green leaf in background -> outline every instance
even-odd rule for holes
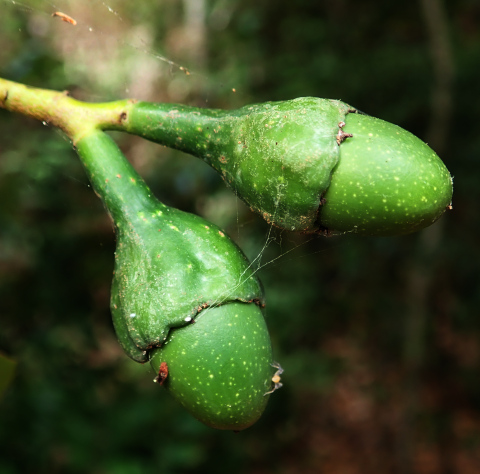
[[[0,353],[0,399],[2,398],[4,393],[12,381],[14,376],[15,370],[17,364],[16,361],[12,360]]]

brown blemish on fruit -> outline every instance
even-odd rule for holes
[[[266,306],[264,302],[258,298],[254,298],[246,302],[249,303],[253,303],[259,307],[261,308],[265,308],[265,306]]]
[[[343,121],[338,123],[339,130],[336,136],[336,140],[338,145],[339,145],[347,138],[353,137],[353,135],[348,133],[345,133],[343,130],[344,125],[345,127],[345,121],[344,123]]]
[[[154,382],[160,384],[158,385],[163,385],[168,376],[169,371],[168,370],[168,366],[166,362],[161,362],[159,369],[158,374],[153,380]]]
[[[203,303],[199,306],[196,308],[197,316],[198,314],[199,313],[205,309],[209,307],[209,304],[205,302]]]

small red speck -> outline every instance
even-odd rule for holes
[[[235,94],[236,90],[235,88],[234,88],[232,88],[232,92],[234,92]]]
[[[116,175],[117,178],[121,178],[121,175],[119,174]]]
[[[159,233],[161,230],[162,229],[158,229]]]
[[[162,386],[168,376],[168,366],[166,362],[162,362],[160,365],[159,369],[158,374],[155,378],[154,381],[160,384]]]

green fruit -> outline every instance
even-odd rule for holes
[[[341,144],[340,161],[333,173],[331,183],[324,197],[325,202],[320,211],[321,225],[327,229],[338,232],[353,232],[365,235],[399,235],[419,230],[435,222],[450,204],[452,196],[452,179],[447,169],[435,153],[426,144],[410,133],[399,127],[376,118],[358,114],[349,114],[346,118],[345,132],[354,135]]]
[[[253,105],[230,111],[141,102],[133,104],[124,122],[124,130],[170,147],[185,151],[201,158],[219,172],[223,178],[252,209],[274,225],[291,230],[322,233],[351,232],[367,235],[387,235],[412,232],[429,225],[442,214],[451,203],[452,183],[448,171],[436,155],[420,140],[398,127],[360,114],[352,107],[340,101],[312,98],[300,98],[294,100]],[[390,183],[395,177],[400,179],[404,202],[400,205],[390,197],[384,203],[385,195],[390,196]],[[354,198],[360,188],[371,190],[359,200]],[[429,176],[420,185],[417,176]],[[386,155],[394,157],[395,162],[384,159]],[[330,183],[335,183],[335,191],[330,191]]]
[[[262,312],[258,306],[237,302],[205,310],[197,316],[195,324],[173,331],[165,344],[152,352],[152,363],[157,368],[164,361],[168,366],[168,376],[165,381],[164,386],[184,407],[206,425],[221,429],[242,430],[253,424],[261,415],[268,400],[267,392],[271,390],[273,372],[271,366],[272,358],[270,342]]]
[[[248,205],[268,222],[289,230],[306,231],[319,228],[316,223],[322,195],[329,186],[332,171],[339,159],[339,148],[335,138],[338,131],[338,123],[343,121],[350,107],[340,101],[312,98],[305,98],[282,102],[272,102],[248,106],[232,111],[205,109],[167,104],[156,104],[141,102],[134,104],[125,125],[128,131],[159,143],[185,151],[203,159],[221,174],[223,178]]]
[[[171,208],[159,202],[124,157],[114,142],[104,132],[94,131],[79,140],[76,147],[96,192],[103,200],[115,224],[117,243],[111,299],[111,309],[118,338],[127,354],[133,359],[142,363],[165,356],[169,368],[168,383],[172,393],[195,416],[209,425],[222,429],[242,429],[252,424],[262,413],[268,397],[263,396],[271,384],[271,345],[261,309],[264,305],[261,285],[245,256],[232,240],[217,227],[200,217]],[[200,400],[197,396],[200,384],[189,385],[202,371],[208,380],[209,374],[215,374],[215,390],[204,393]],[[248,363],[249,373],[245,373],[244,360]]]

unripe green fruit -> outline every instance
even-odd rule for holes
[[[319,229],[316,223],[322,195],[329,186],[332,171],[338,161],[339,150],[335,137],[338,132],[338,123],[343,120],[350,107],[340,101],[312,98],[303,98],[290,101],[265,103],[247,106],[231,111],[198,108],[168,104],[157,104],[142,102],[134,104],[125,124],[126,130],[162,144],[185,151],[201,158],[219,172],[223,178],[248,205],[268,222],[280,227],[298,231],[310,231]]]
[[[229,111],[142,102],[133,104],[124,125],[126,130],[162,144],[185,151],[201,158],[211,165],[247,204],[267,221],[279,227],[297,231],[330,233],[351,232],[367,235],[389,235],[413,232],[429,225],[441,215],[451,203],[452,183],[448,171],[436,155],[422,141],[398,127],[360,114],[352,107],[340,101],[307,97],[288,101],[263,103]],[[399,206],[390,194],[394,177],[402,184],[394,188],[404,193]],[[359,189],[370,190],[357,199]],[[330,191],[330,183],[335,183],[335,191]],[[429,179],[419,181],[425,174]]]
[[[261,415],[268,400],[265,394],[271,390],[273,370],[271,366],[272,358],[270,341],[263,316],[259,307],[253,304],[237,303],[236,302],[205,310],[196,317],[195,324],[174,330],[164,346],[152,351],[152,362],[155,367],[159,367],[163,361],[168,365],[168,376],[165,381],[164,386],[184,407],[205,424],[219,429],[242,430],[253,424]]]
[[[270,388],[272,375],[271,344],[261,310],[264,305],[261,285],[246,257],[231,239],[216,226],[201,218],[164,205],[151,195],[150,190],[126,160],[114,142],[103,132],[93,131],[75,144],[96,192],[103,200],[115,223],[117,242],[111,300],[111,307],[115,329],[119,340],[127,354],[138,362],[154,361],[159,369],[160,362],[168,362],[166,385],[174,396],[195,416],[210,426],[222,429],[244,429],[256,421],[265,407],[267,399],[264,395]],[[211,374],[216,380],[209,381]]]
[[[115,327],[121,343],[129,356],[140,362],[147,362],[151,348],[162,346],[173,328],[190,325],[200,312],[212,307],[236,301],[263,304],[263,296],[259,280],[253,274],[253,270],[245,256],[229,237],[216,226],[197,216],[168,207],[155,200],[150,207],[129,216],[129,220],[117,219],[117,246],[115,258],[115,269],[112,287],[111,308]]]
[[[395,125],[369,116],[357,114],[347,114],[344,132],[354,135],[340,145],[340,160],[332,175],[331,183],[324,197],[325,202],[320,211],[321,224],[324,228],[339,232],[353,232],[365,235],[399,235],[419,230],[435,222],[450,204],[452,196],[452,179],[447,169],[435,153],[426,144],[410,133]]]

